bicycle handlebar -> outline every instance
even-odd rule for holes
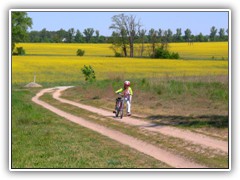
[[[115,93],[121,96],[122,97],[124,97],[124,94],[120,93]]]

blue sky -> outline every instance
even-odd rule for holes
[[[112,22],[111,19],[112,16],[123,13],[126,15],[135,15],[137,20],[139,18],[144,29],[149,30],[153,28],[157,30],[160,28],[164,30],[171,29],[175,35],[177,28],[181,28],[183,33],[188,28],[191,30],[192,34],[197,35],[201,32],[204,36],[210,34],[210,27],[215,26],[218,30],[221,28],[228,29],[228,12],[205,12],[207,11],[199,12],[194,11],[192,12],[151,12],[153,11],[145,12],[118,12],[113,12],[28,12],[28,16],[32,18],[33,22],[32,28],[30,30],[35,30],[39,31],[45,28],[50,31],[55,31],[61,29],[67,30],[71,28],[78,29],[82,32],[86,28],[93,28],[100,31],[100,35],[111,35],[112,30],[108,29]]]

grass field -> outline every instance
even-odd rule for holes
[[[46,168],[50,169],[55,168],[134,168],[169,168],[169,166],[154,159],[129,148],[94,132],[70,122],[36,105],[30,101],[31,97],[37,92],[26,91],[12,91],[12,159],[11,164],[13,169],[22,168]]]
[[[16,44],[26,49],[26,56],[12,56],[12,159],[12,168],[169,168],[165,164],[122,145],[89,130],[68,122],[31,102],[31,97],[41,89],[27,89],[22,87],[33,80],[33,75],[37,75],[36,83],[43,84],[43,88],[64,85],[73,85],[77,87],[68,90],[64,93],[64,97],[75,101],[112,110],[115,98],[114,91],[122,86],[123,81],[127,79],[131,81],[134,92],[133,105],[132,109],[135,113],[146,116],[145,120],[164,125],[168,125],[186,129],[219,138],[228,141],[228,103],[229,99],[228,74],[228,42],[219,42],[215,43],[195,43],[191,46],[186,43],[174,43],[170,44],[169,50],[179,53],[182,59],[176,60],[141,58],[115,58],[109,44],[48,44],[40,43],[34,44],[26,43]],[[176,139],[138,132],[137,128],[125,127],[115,123],[107,124],[115,129],[152,143],[157,143],[175,153],[179,151],[185,156],[207,166],[215,168],[228,167],[228,154],[217,154],[212,151],[203,148],[199,154],[201,147],[193,147],[189,149],[183,147],[184,143]],[[62,104],[58,104],[47,94],[44,100],[62,109],[74,114],[87,118],[98,123],[106,124],[108,121],[101,122],[92,118],[93,115],[81,110]],[[85,65],[91,65],[96,73],[97,81],[92,83],[85,82],[80,69]],[[81,57],[76,56],[77,49],[85,49],[85,56]]]

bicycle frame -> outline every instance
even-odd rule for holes
[[[122,118],[123,116],[124,102],[124,97],[121,97],[117,98],[116,108],[116,112],[115,117],[119,117]]]

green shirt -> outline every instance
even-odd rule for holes
[[[120,89],[114,92],[117,93],[121,93],[126,90],[123,88]],[[133,95],[133,92],[131,87],[128,87],[129,94],[132,95]]]

